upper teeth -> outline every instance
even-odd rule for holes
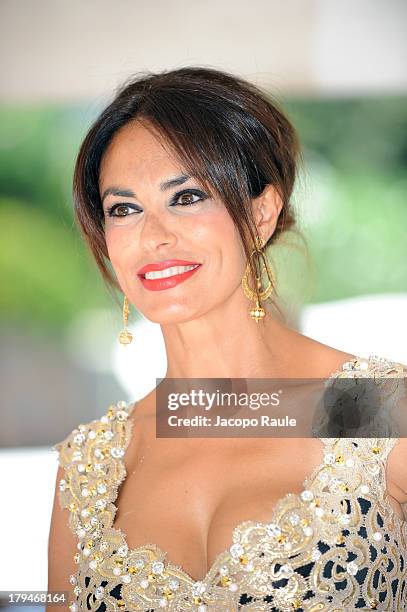
[[[156,271],[152,271],[148,272],[144,275],[146,279],[153,279],[164,278],[179,274],[196,268],[199,264],[194,265],[180,266],[169,267],[164,270]]]

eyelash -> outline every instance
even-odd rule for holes
[[[206,194],[199,190],[191,189],[187,189],[175,193],[170,202],[170,206],[180,206],[185,207],[192,206],[203,200],[207,198]],[[130,215],[117,215],[113,214],[114,210],[118,207],[124,206],[125,207],[131,207],[131,204],[123,203],[117,203],[107,208],[106,211],[108,217],[126,217]],[[199,196],[199,200],[186,204],[180,204],[176,202],[181,196],[186,194]]]

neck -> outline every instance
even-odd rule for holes
[[[272,314],[266,310],[266,316],[257,323],[248,315],[252,304],[247,300],[242,300],[240,307],[223,305],[187,322],[161,326],[165,344],[168,363],[166,377],[171,378],[227,378],[276,377],[282,373],[287,362],[287,328]]]

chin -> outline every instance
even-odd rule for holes
[[[161,325],[167,325],[185,323],[196,318],[197,317],[197,313],[186,309],[181,311],[172,311],[161,309],[150,313],[146,312],[142,313],[146,318],[152,322],[157,323]]]

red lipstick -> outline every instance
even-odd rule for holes
[[[152,263],[147,265],[138,270],[137,275],[144,275],[146,272],[163,270],[169,267],[175,266],[188,265],[194,265],[199,264],[199,262],[182,260],[176,259],[171,259]]]
[[[159,291],[172,288],[186,280],[196,272],[200,268],[201,264],[198,262],[174,259],[148,264],[138,271],[138,275],[144,287],[149,290],[154,291]],[[184,272],[167,277],[154,279],[146,279],[144,275],[148,272],[165,270],[165,269],[176,266],[189,266],[195,264],[195,268]]]

